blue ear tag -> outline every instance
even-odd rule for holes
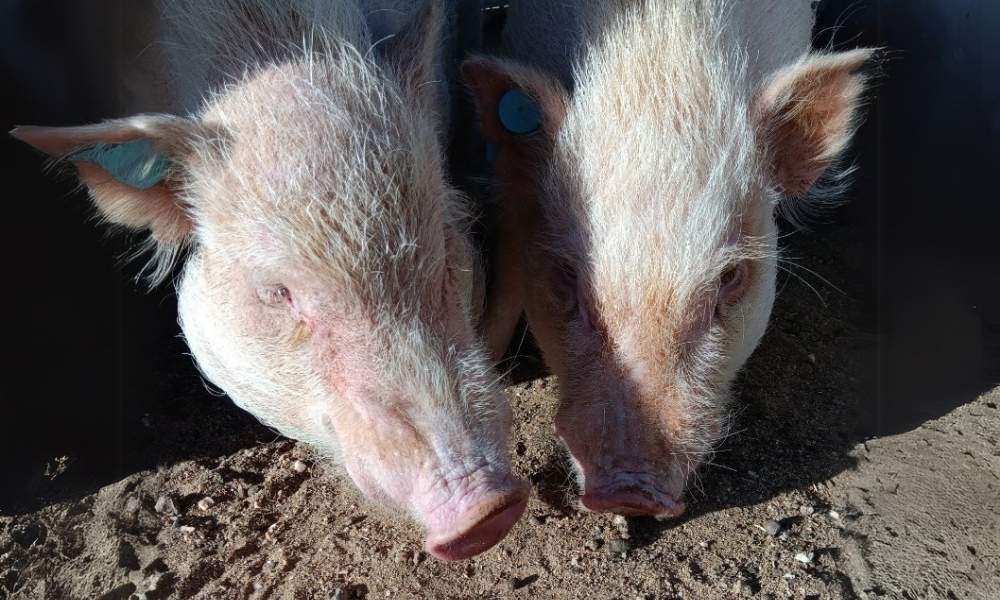
[[[147,190],[164,179],[169,163],[166,157],[155,150],[152,140],[147,138],[119,144],[110,144],[100,143],[80,150],[68,156],[68,160],[79,160],[97,163],[119,182],[140,190]]]
[[[508,91],[501,97],[498,107],[499,119],[504,128],[513,134],[521,135],[530,133],[538,129],[541,124],[541,116],[539,108],[535,100],[520,90],[514,89]]]

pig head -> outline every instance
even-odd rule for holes
[[[871,50],[811,54],[805,46],[790,60],[759,75],[758,50],[730,19],[726,1],[683,1],[606,2],[581,32],[583,48],[572,65],[571,92],[562,77],[523,60],[477,57],[463,65],[463,74],[478,103],[482,131],[498,148],[495,168],[499,195],[525,218],[513,229],[529,240],[519,257],[527,320],[549,366],[560,379],[561,396],[555,430],[568,449],[578,473],[582,505],[588,510],[670,517],[683,512],[685,486],[727,430],[731,384],[765,332],[774,299],[777,258],[775,211],[784,206],[794,210],[813,192],[850,139],[865,78],[856,71],[871,57]],[[527,132],[505,125],[504,104],[512,90],[530,97],[537,112],[537,128]]]
[[[75,168],[102,218],[112,225],[148,233],[151,278],[156,283],[168,277],[175,262],[184,260],[177,293],[182,330],[202,372],[243,408],[290,437],[306,441],[341,463],[365,496],[406,510],[427,529],[427,550],[443,559],[460,559],[482,552],[504,537],[526,507],[526,486],[511,475],[506,446],[511,416],[474,328],[483,301],[472,292],[479,265],[468,239],[464,198],[446,182],[441,144],[442,114],[435,85],[444,17],[440,2],[420,2],[408,26],[378,47],[366,31],[351,31],[345,24],[364,24],[361,11],[342,22],[310,22],[325,11],[305,0],[278,5],[222,1],[183,3],[188,37],[215,31],[211,44],[228,43],[226,61],[247,69],[220,87],[202,90],[204,103],[193,116],[141,115],[84,127],[15,129],[12,134]],[[260,50],[277,41],[284,53],[278,61]],[[333,12],[342,15],[352,3],[341,3]]]

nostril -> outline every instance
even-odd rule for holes
[[[429,533],[426,545],[427,551],[437,558],[444,560],[460,560],[474,556],[487,550],[504,538],[523,513],[527,505],[527,491],[523,488],[482,503],[460,517],[456,527],[445,533]]]
[[[676,517],[682,515],[686,508],[684,503],[658,491],[632,486],[618,488],[604,489],[582,495],[581,502],[585,509],[594,512],[607,512],[630,516],[653,516],[659,519]]]

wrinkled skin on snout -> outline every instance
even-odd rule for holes
[[[478,266],[467,238],[462,198],[445,180],[434,86],[433,47],[440,36],[440,13],[432,2],[384,54],[368,53],[370,39],[356,46],[323,39],[302,56],[261,66],[210,97],[196,116],[145,115],[77,128],[20,127],[12,134],[57,158],[69,157],[104,220],[150,234],[153,279],[165,278],[178,254],[187,254],[177,292],[183,333],[203,374],[243,408],[290,437],[303,440],[341,464],[365,496],[411,514],[426,530],[428,552],[442,559],[463,559],[490,548],[506,535],[526,507],[526,485],[512,475],[506,448],[511,416],[474,328],[481,309],[474,279]],[[122,168],[76,152],[99,144],[120,144],[149,141],[156,157],[169,163],[163,178],[148,186],[120,176]]]
[[[633,8],[604,18],[597,41],[576,63],[572,94],[557,76],[518,61],[475,58],[463,65],[463,74],[478,101],[482,132],[499,147],[495,167],[502,203],[515,204],[523,219],[509,228],[530,239],[520,259],[527,319],[549,366],[559,378],[562,395],[556,418],[556,433],[565,444],[577,470],[583,508],[594,511],[673,518],[685,511],[684,493],[693,475],[727,431],[732,382],[764,334],[774,300],[777,257],[775,212],[782,202],[801,202],[848,142],[863,81],[857,70],[870,56],[870,51],[807,55],[807,48],[758,77],[750,57],[757,55],[726,21],[721,1],[630,3]],[[523,136],[508,131],[498,117],[500,99],[511,89],[527,92],[537,104],[542,119],[538,130]]]

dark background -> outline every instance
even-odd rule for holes
[[[816,46],[844,49],[862,45],[887,47],[877,71],[880,75],[851,154],[859,169],[847,203],[806,235],[823,237],[843,250],[863,312],[857,324],[873,341],[861,347],[857,439],[906,431],[993,388],[1000,362],[1000,284],[994,262],[1000,206],[995,184],[1000,158],[1000,4],[981,0],[910,0],[855,2],[829,0],[820,4]],[[36,152],[6,137],[2,139],[3,201],[3,373],[0,396],[0,513],[27,511],[67,493],[82,493],[134,471],[188,455],[216,454],[275,436],[222,398],[203,389],[178,333],[172,285],[147,293],[133,279],[137,269],[118,260],[130,245],[126,236],[109,236],[92,222],[91,208],[71,177],[43,174],[43,160]],[[109,58],[123,23],[98,18],[75,3],[52,0],[6,3],[0,10],[0,64],[4,86],[0,124],[6,131],[16,124],[70,125],[120,115],[117,74]]]

